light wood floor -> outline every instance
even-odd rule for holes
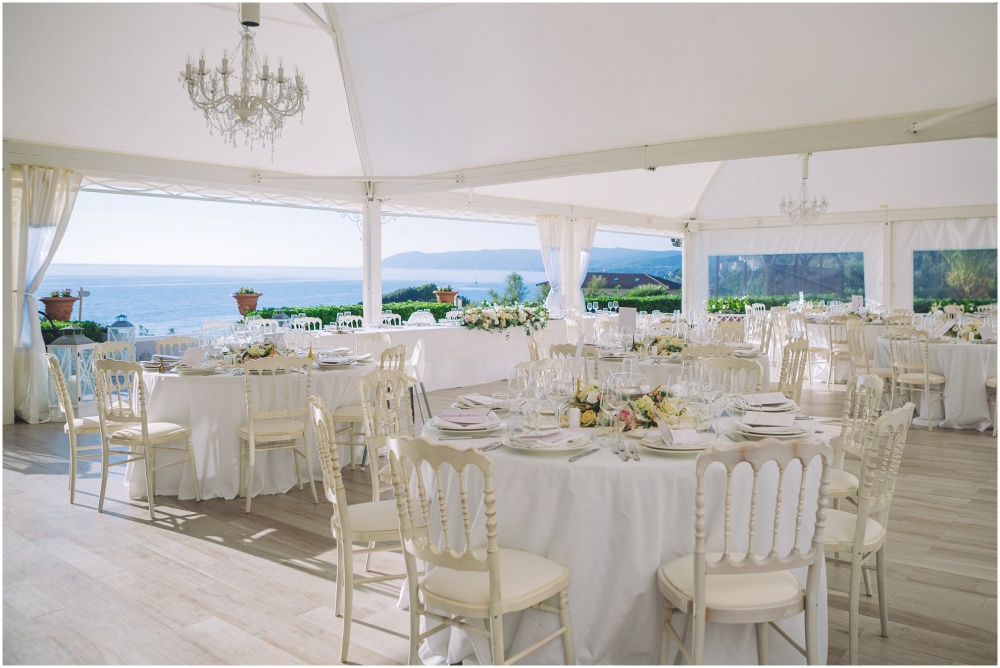
[[[123,466],[112,470],[105,514],[96,513],[99,467],[83,464],[76,505],[68,504],[66,440],[60,425],[18,425],[4,427],[3,523],[3,659],[5,664],[325,664],[338,663],[342,621],[334,616],[335,548],[330,532],[328,503],[314,505],[307,491],[257,497],[248,516],[239,501],[179,502],[173,497],[157,497],[158,520],[150,523],[144,501],[128,501],[123,486]],[[862,664],[997,664],[997,441],[986,433],[913,428],[910,434],[891,515],[888,554],[890,638],[881,638],[875,599],[862,600],[860,655]],[[407,614],[397,608],[398,582],[360,587],[355,594],[355,615],[366,623],[353,626],[350,660],[362,664],[399,664],[407,661]],[[828,663],[847,663],[847,603],[830,599]],[[839,413],[844,390],[817,385],[804,393],[803,407],[814,415],[835,418]],[[367,473],[347,473],[351,493],[360,499],[369,493]],[[374,561],[378,571],[402,570],[402,558],[392,553]],[[430,395],[435,411],[451,402],[459,390],[445,390]],[[835,568],[830,571],[830,588],[846,589],[845,575]],[[502,383],[466,389],[491,394]]]

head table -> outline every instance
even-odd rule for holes
[[[694,551],[695,458],[689,455],[656,454],[641,449],[641,461],[623,462],[607,448],[571,463],[568,454],[537,454],[501,447],[486,453],[493,459],[500,546],[533,552],[566,566],[570,572],[569,596],[577,660],[580,664],[657,664],[661,596],[657,588],[656,571],[663,563]],[[707,624],[705,663],[733,664],[757,662],[754,625]],[[456,664],[467,658],[484,664],[490,661],[489,643],[484,638],[454,629],[433,635],[421,648],[420,657],[426,663]],[[504,615],[504,627],[507,655],[531,645],[551,631],[551,615],[530,611]],[[770,629],[770,659],[772,663],[805,663],[805,659]],[[825,577],[819,595],[818,633],[820,662],[825,664],[827,645]],[[559,664],[562,660],[560,643],[550,643],[525,658],[530,664]],[[783,621],[782,626],[801,643],[804,639],[802,615]],[[491,443],[491,439],[447,440],[443,442],[464,449]],[[678,631],[687,629],[689,617],[675,613],[673,622]],[[721,517],[721,507],[709,507],[709,526]],[[457,503],[455,483],[447,489],[449,503]],[[441,432],[426,426],[422,435],[435,439]],[[481,514],[482,507],[469,509]]]

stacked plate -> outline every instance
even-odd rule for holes
[[[510,448],[534,454],[558,454],[582,449],[592,445],[591,437],[566,430],[554,429],[532,434],[526,434],[515,437],[511,437],[505,445]]]
[[[658,430],[648,436],[639,441],[640,446],[657,454],[678,455],[689,455],[696,454],[718,443],[720,438],[713,432],[698,432],[700,442],[696,444],[666,444]]]
[[[741,421],[735,421],[733,425],[736,435],[751,440],[758,440],[766,438],[775,438],[780,440],[801,438],[813,432],[813,428],[795,425],[786,427],[782,426],[759,426],[749,425]]]
[[[464,435],[472,437],[489,435],[491,433],[504,428],[506,424],[499,419],[496,415],[490,412],[484,412],[484,416],[475,421],[462,420],[452,421],[439,415],[428,420],[426,424],[445,434],[456,435]]]
[[[216,366],[197,367],[177,366],[176,370],[179,375],[186,376],[197,376],[212,375],[217,373]]]
[[[161,359],[154,359],[152,360],[146,360],[140,361],[141,366],[147,371],[156,372],[160,371],[161,365]],[[177,360],[170,360],[164,359],[162,362],[162,367],[165,372],[171,370],[177,366]]]
[[[497,408],[497,403],[490,397],[480,394],[473,393],[466,395],[461,395],[450,405],[454,408],[465,409],[480,408],[484,407],[493,408]]]
[[[781,413],[792,412],[799,410],[797,404],[791,400],[787,400],[783,403],[763,404],[756,404],[748,401],[743,397],[737,397],[730,403],[730,407],[742,412],[754,411]]]

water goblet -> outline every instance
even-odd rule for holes
[[[607,417],[610,428],[608,440],[604,443],[602,447],[607,447],[617,442],[617,425],[619,421],[619,414],[626,402],[619,380],[620,374],[612,374],[607,380],[602,390],[600,406],[601,410]]]
[[[496,392],[491,395],[492,403],[492,412],[500,419],[503,426],[501,432],[501,440],[506,442],[509,436],[510,428],[511,401],[508,394],[503,392]]]
[[[518,410],[523,403],[523,399],[527,391],[528,381],[528,374],[524,371],[515,369],[508,380],[508,389],[513,398],[515,403],[510,410]]]

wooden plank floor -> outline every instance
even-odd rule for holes
[[[28,425],[21,423],[4,427],[3,561],[3,658],[5,664],[249,664],[338,663],[342,621],[334,616],[335,548],[330,532],[328,503],[313,504],[308,491],[257,497],[248,516],[238,501],[179,502],[173,497],[157,497],[158,520],[150,523],[144,501],[127,500],[121,467],[112,468],[105,514],[96,513],[99,466],[82,464],[76,506],[68,504],[66,438],[60,425]],[[860,658],[862,664],[997,664],[997,441],[987,433],[914,428],[910,434],[891,515],[888,554],[890,638],[881,638],[875,599],[862,599]],[[397,608],[398,582],[357,588],[355,612],[350,661],[361,664],[399,664],[407,661],[407,614]],[[804,393],[804,409],[827,420],[834,435],[844,390],[818,384]],[[830,599],[828,663],[847,663],[847,602]],[[359,500],[369,493],[367,472],[347,474],[350,495]],[[402,570],[401,556],[387,553],[374,560],[376,571]],[[435,411],[451,402],[459,390],[430,393]],[[830,568],[830,588],[846,589],[846,579],[840,569]],[[497,383],[468,389],[488,394],[506,388]]]

